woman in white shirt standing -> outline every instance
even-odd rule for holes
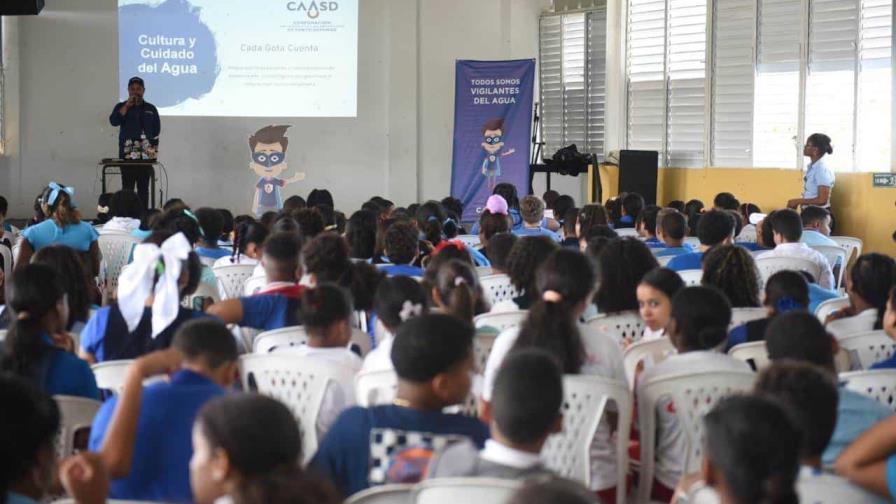
[[[793,209],[802,206],[812,205],[830,209],[831,195],[835,180],[834,171],[828,164],[827,155],[833,155],[833,150],[830,137],[821,133],[817,133],[810,135],[804,146],[803,155],[809,158],[810,162],[804,180],[804,188],[801,198],[790,199],[787,203],[787,207]]]
[[[661,338],[667,336],[667,326],[671,316],[672,300],[677,292],[684,288],[684,283],[680,276],[675,272],[666,268],[657,268],[646,274],[638,286],[636,291],[639,308],[639,313],[645,324],[642,340],[647,341]]]
[[[881,329],[883,319],[890,290],[896,282],[896,262],[885,254],[871,253],[860,256],[846,277],[846,287],[850,302],[849,306],[830,315],[826,321],[827,330],[838,339],[847,335]]]

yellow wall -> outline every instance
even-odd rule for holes
[[[705,168],[700,169],[660,168],[658,176],[658,201],[663,204],[676,199],[685,200],[696,198],[709,205],[716,194],[725,191],[732,192],[743,202],[754,202],[765,212],[785,207],[788,199],[799,197],[802,189],[802,173],[795,170],[767,169]],[[864,242],[864,251],[882,252],[896,257],[896,246],[891,239],[896,226],[896,188],[872,188],[872,173],[838,173],[833,193],[832,207],[838,222],[837,234],[860,237]],[[600,171],[604,198],[618,194],[618,166],[602,165]]]

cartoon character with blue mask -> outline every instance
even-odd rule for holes
[[[281,192],[281,188],[304,179],[306,174],[298,172],[292,177],[288,179],[277,178],[287,170],[286,155],[288,144],[286,132],[290,125],[271,125],[260,129],[253,135],[249,137],[249,144],[252,160],[248,168],[260,177],[256,185],[252,207],[256,217],[261,217],[265,212],[272,211],[276,212],[282,209],[283,203]]]
[[[482,128],[483,141],[481,145],[484,150],[484,156],[481,168],[482,175],[486,177],[489,191],[491,193],[497,184],[497,180],[501,175],[501,158],[513,154],[516,150],[512,148],[502,152],[502,150],[505,144],[503,140],[504,118],[498,118],[487,121]]]

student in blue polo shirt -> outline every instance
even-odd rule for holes
[[[697,235],[700,242],[699,251],[677,256],[668,263],[667,267],[675,271],[693,270],[702,269],[702,262],[703,254],[712,247],[722,244],[729,245],[733,244],[735,225],[734,217],[726,211],[711,210],[701,215],[697,227]]]
[[[219,322],[210,319],[192,321],[182,326],[175,335],[172,347],[182,358],[181,369],[170,376],[170,381],[147,386],[143,393],[136,429],[136,438],[129,472],[120,471],[118,465],[109,468],[112,478],[109,497],[116,499],[173,502],[190,502],[192,498],[189,463],[193,452],[191,442],[193,427],[198,411],[210,400],[225,393],[225,389],[231,386],[237,373],[238,354],[235,340],[225,326]],[[101,451],[119,398],[114,397],[103,405],[95,417],[90,433],[89,450]],[[139,367],[142,360],[138,360],[132,367]]]
[[[223,216],[218,210],[211,208],[204,207],[196,210],[195,215],[201,229],[202,233],[196,244],[196,253],[202,258],[206,258],[213,261],[223,257],[231,255],[227,249],[220,248],[218,242],[223,230],[224,222]]]
[[[89,362],[100,362],[111,360],[132,359],[152,351],[167,348],[178,328],[188,320],[206,316],[203,312],[183,307],[180,303],[182,298],[195,292],[201,278],[201,266],[198,256],[193,252],[188,240],[182,233],[173,234],[168,231],[156,231],[145,242],[134,249],[134,259],[119,279],[118,300],[108,306],[100,308],[88,322],[81,334],[80,356]]]
[[[391,356],[399,380],[396,398],[392,404],[367,408],[353,407],[343,412],[321,442],[309,466],[329,479],[347,496],[370,487],[389,483],[418,481],[424,477],[426,467],[434,452],[453,442],[469,439],[480,449],[489,436],[487,426],[479,420],[458,414],[444,414],[442,408],[463,402],[469,394],[474,363],[472,343],[474,332],[473,325],[448,315],[436,314],[412,318],[401,325],[394,339]]]
[[[683,242],[687,232],[687,220],[684,215],[673,209],[665,209],[659,213],[656,229],[658,238],[664,247],[658,248],[652,250],[656,257],[677,256],[693,253],[693,247],[689,244]]]
[[[656,234],[658,217],[661,211],[660,207],[656,205],[649,205],[640,212],[635,222],[635,228],[638,232],[639,236],[644,240],[645,244],[652,249],[666,247]]]
[[[546,236],[558,243],[561,241],[559,234],[543,226],[545,207],[544,203],[540,198],[531,195],[523,198],[520,204],[520,210],[523,221],[523,225],[519,228],[514,228],[513,233],[518,236],[522,237],[529,236]]]
[[[260,291],[252,296],[225,300],[208,307],[207,313],[216,317],[228,324],[235,324],[267,331],[301,324],[300,305],[304,287],[299,284],[303,270],[300,259],[302,246],[300,236],[295,233],[281,232],[270,235],[264,243],[262,261],[268,284]]]
[[[628,193],[623,198],[621,202],[621,216],[614,226],[616,229],[631,228],[635,228],[635,220],[645,206],[644,198],[639,193]]]
[[[379,269],[389,276],[405,276],[422,277],[424,272],[422,268],[413,265],[419,253],[417,231],[410,223],[398,221],[392,224],[386,231],[384,237],[384,252],[390,265],[382,265]]]

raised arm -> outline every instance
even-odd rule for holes
[[[116,104],[109,118],[110,124],[115,127],[121,126],[129,108],[129,102],[123,102],[125,103]]]

